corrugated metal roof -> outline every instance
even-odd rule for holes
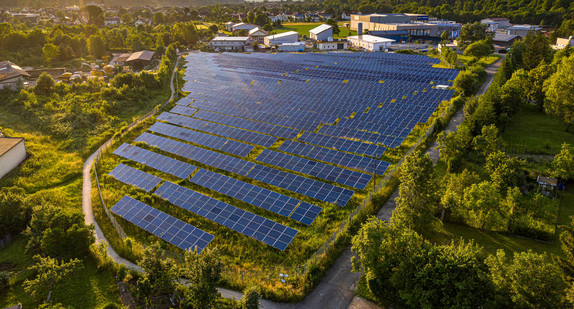
[[[395,40],[391,39],[383,38],[371,35],[362,35],[358,36],[354,36],[348,37],[349,40],[353,39],[356,40],[360,40],[371,43],[382,43],[395,42]]]
[[[310,30],[309,32],[317,35],[318,34],[330,29],[332,29],[332,26],[327,24],[323,24],[315,28]]]
[[[0,157],[2,156],[18,144],[23,141],[24,141],[24,138],[9,138],[3,137],[1,138],[0,139]]]
[[[139,51],[141,52],[136,52],[132,54],[131,55],[126,61],[127,62],[138,60],[149,61],[152,59],[155,54],[153,51]]]
[[[508,42],[514,39],[519,37],[516,35],[510,35],[506,34],[496,33],[493,39],[493,41],[497,41],[500,42],[500,41],[504,42]]]
[[[286,37],[293,35],[297,35],[298,37],[298,33],[294,31],[289,31],[287,32],[281,33],[273,35],[267,37],[265,38],[272,39],[276,39]]]
[[[0,61],[0,81],[17,77],[22,76],[31,77],[28,73],[18,66],[14,64],[9,61]]]

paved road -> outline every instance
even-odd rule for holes
[[[358,281],[360,277],[360,273],[351,272],[351,259],[353,255],[349,246],[338,258],[315,289],[302,301],[295,304],[277,303],[262,299],[261,304],[265,309],[284,308],[327,308],[331,309],[366,308],[372,304],[355,299],[354,295]],[[96,240],[108,242],[94,219],[91,203],[91,186],[90,173],[96,154],[95,152],[84,164],[83,208],[86,224],[94,223],[96,227]],[[377,218],[389,222],[396,205],[395,199],[398,195],[397,189],[377,214]],[[492,82],[494,74],[502,62],[502,57],[486,69],[488,76],[486,81],[476,95],[484,94]],[[108,244],[108,252],[115,262],[125,265],[129,268],[141,270],[137,265],[122,258]],[[464,118],[463,109],[459,109],[445,130],[449,132],[456,130]],[[243,293],[221,288],[218,289],[223,297],[234,299],[240,299]],[[427,152],[430,156],[438,161],[438,146],[435,142]],[[174,70],[171,86],[173,99],[175,91],[173,84],[175,74]]]

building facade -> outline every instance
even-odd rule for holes
[[[351,36],[347,38],[352,46],[356,47],[361,48],[367,51],[384,51],[392,47],[392,42],[396,42],[394,40],[390,39],[383,38],[370,35],[360,35],[358,36]]]
[[[322,25],[310,30],[310,38],[314,40],[321,41],[326,41],[333,38],[333,27],[330,25],[326,24],[322,24]]]
[[[289,31],[282,33],[273,35],[265,37],[264,39],[264,43],[265,45],[270,47],[276,45],[287,43],[293,43],[298,42],[298,33],[294,31]]]
[[[248,44],[249,37],[215,37],[211,42],[211,47],[215,49],[219,49],[229,51],[245,51],[244,46]]]
[[[26,159],[26,150],[25,145],[24,138],[12,138],[0,137],[0,179],[11,171],[15,168]]]

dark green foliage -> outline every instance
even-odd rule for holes
[[[339,34],[340,32],[340,30],[338,24],[334,19],[330,18],[325,21],[325,24],[331,25],[332,27],[333,35],[335,36]]]
[[[88,14],[88,20],[89,24],[95,25],[98,26],[103,26],[105,22],[105,18],[103,10],[98,6],[94,5],[89,5],[85,7],[85,9]]]
[[[537,35],[530,32],[525,39],[523,43],[525,47],[522,57],[523,67],[527,70],[531,70],[539,66],[543,62],[550,63],[552,59],[552,51],[550,45],[546,36],[539,31]]]
[[[458,38],[459,45],[461,49],[465,49],[475,42],[482,41],[488,38],[488,35],[486,31],[488,26],[477,21],[478,22],[464,24],[461,30],[460,35]]]
[[[252,286],[244,290],[244,294],[241,303],[243,309],[258,309],[259,307],[259,300],[261,296],[260,288],[256,286]]]
[[[255,24],[261,26],[263,26],[270,23],[271,22],[269,18],[266,14],[257,14],[253,22]]]
[[[479,58],[485,57],[493,53],[494,51],[492,41],[489,37],[489,39],[485,39],[483,40],[477,41],[468,45],[464,51],[464,55],[471,56]]]
[[[183,271],[188,279],[188,286],[185,290],[181,305],[182,308],[191,308],[196,309],[212,307],[216,299],[220,296],[217,287],[221,279],[222,265],[219,259],[219,254],[217,249],[207,248],[198,254],[192,251],[185,252],[185,265]]]
[[[555,157],[552,164],[554,176],[564,181],[570,180],[574,180],[574,151],[571,146],[571,145],[564,143],[561,148],[561,150]]]
[[[98,35],[93,35],[88,38],[88,48],[90,53],[94,58],[98,59],[105,55],[107,50],[107,48],[104,41],[102,37]]]
[[[53,92],[55,84],[55,82],[53,78],[48,74],[44,72],[40,76],[37,81],[35,88],[34,86],[34,91],[36,94],[45,95],[49,95]]]
[[[507,156],[503,151],[496,151],[489,154],[486,159],[485,167],[493,183],[504,192],[510,187],[515,187],[520,185],[524,180],[524,174],[523,169],[525,162],[519,158]]]
[[[545,111],[547,113],[562,119],[566,124],[566,131],[568,131],[569,127],[574,121],[574,102],[572,99],[574,96],[574,85],[571,83],[574,78],[574,55],[572,55],[567,58],[563,58],[561,65],[557,69],[557,70],[549,79],[544,82],[544,88],[547,100],[544,105]]]
[[[401,167],[399,194],[397,198],[397,207],[394,211],[391,220],[392,224],[398,226],[405,228],[410,228],[416,231],[422,231],[428,229],[435,219],[434,214],[439,202],[438,185],[435,178],[435,173],[432,161],[428,155],[418,150],[406,157],[404,162]]]
[[[24,189],[14,187],[12,188],[7,188],[0,190],[0,237],[10,234],[17,234],[24,230],[30,220],[31,214],[31,210],[28,203],[28,197],[26,199]]]
[[[50,257],[42,257],[39,255],[34,256],[35,264],[28,269],[34,274],[34,278],[31,280],[26,279],[23,285],[26,292],[34,298],[38,300],[49,295],[55,285],[59,283],[68,277],[74,272],[80,270],[83,266],[78,259],[72,259],[67,262],[58,260]]]
[[[66,259],[86,256],[89,252],[89,247],[95,240],[93,233],[94,227],[85,225],[83,215],[77,213],[73,214],[64,213],[60,209],[48,204],[42,204],[39,206],[35,207],[30,223],[24,233],[28,238],[28,242],[26,246],[27,253],[32,254],[42,254],[61,259]]]
[[[176,286],[179,279],[179,274],[177,269],[173,260],[164,256],[163,250],[161,248],[159,243],[154,243],[144,249],[143,257],[139,264],[139,265],[145,273],[137,282],[137,296],[141,299],[150,299],[151,297],[164,296],[170,296],[175,292]]]

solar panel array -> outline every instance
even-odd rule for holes
[[[305,224],[310,225],[319,214],[322,208],[304,202],[300,205],[301,201],[270,190],[237,180],[233,178],[202,169],[189,180],[199,185],[213,190],[261,208],[265,209],[283,216],[288,217]],[[305,212],[301,215],[298,215],[304,208]],[[302,209],[293,213],[293,211],[300,208]]]
[[[260,216],[191,190],[169,182],[165,182],[155,193],[175,205],[210,220],[283,251],[292,241],[298,231]]]
[[[426,122],[441,102],[452,97],[454,91],[434,89],[434,85],[451,85],[459,71],[431,67],[440,60],[422,56],[380,53],[286,54],[233,54],[193,53],[187,57],[186,85],[182,89],[191,93],[179,101],[173,109],[158,116],[158,122],[148,129],[156,134],[144,133],[135,140],[210,168],[202,168],[189,180],[193,183],[310,226],[321,213],[322,208],[289,196],[236,179],[238,175],[329,203],[345,207],[355,192],[338,185],[364,190],[374,175],[383,175],[390,164],[380,160],[386,149],[398,147],[418,122]],[[164,182],[154,193],[180,207],[284,251],[298,232],[294,229],[170,182]],[[182,179],[187,179],[198,167],[139,147],[123,144],[113,153]],[[169,231],[164,239],[183,248],[200,243],[202,250],[210,242],[198,235],[197,242],[182,240],[180,223],[169,225],[150,225],[135,208],[153,212],[136,201],[122,200],[112,210],[129,209],[119,215],[130,217],[130,221],[161,237]],[[164,180],[120,163],[110,174],[119,180],[147,191],[153,190]],[[264,148],[256,159],[261,165],[246,157],[256,149]],[[176,219],[155,210],[153,217],[171,221]],[[283,141],[278,149],[268,149],[278,141]],[[225,175],[211,171],[213,167],[230,174]],[[291,173],[284,170],[303,174],[307,177]]]
[[[112,207],[111,211],[117,215],[145,230],[178,247],[185,250],[193,249],[197,248],[198,253],[205,249],[210,242],[214,239],[214,236],[195,227],[147,205],[130,197],[126,196]]]
[[[120,164],[108,174],[123,182],[132,185],[149,192],[157,186],[163,179],[160,178],[123,164]]]

